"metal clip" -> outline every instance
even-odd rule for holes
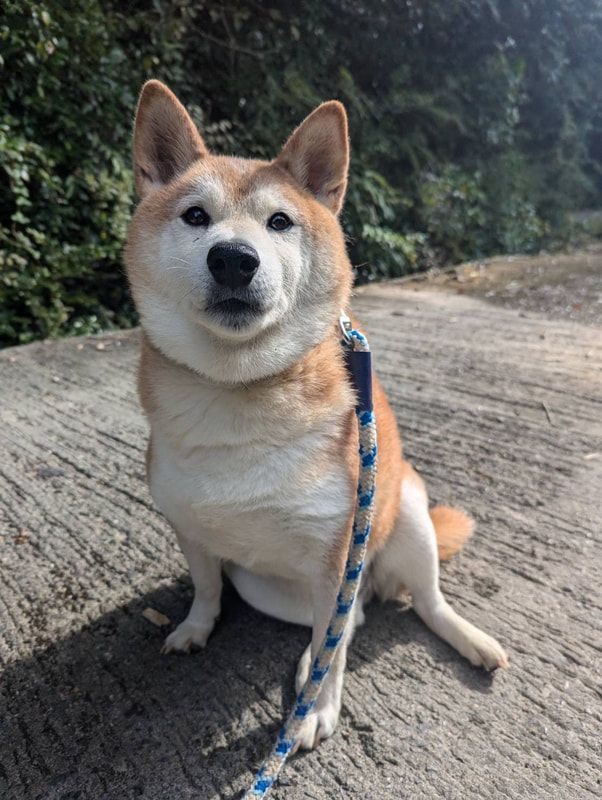
[[[350,318],[342,311],[339,317],[339,325],[343,336],[347,343],[352,341],[349,333],[352,329],[352,324]]]

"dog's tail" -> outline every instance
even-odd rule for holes
[[[445,506],[436,506],[429,511],[435,529],[440,561],[448,560],[458,553],[471,536],[475,526],[474,520],[461,510]]]

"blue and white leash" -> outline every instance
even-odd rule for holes
[[[275,783],[282,768],[295,745],[299,730],[305,718],[313,709],[323,681],[330,668],[358,593],[368,540],[370,535],[374,509],[376,470],[377,464],[377,433],[372,401],[372,380],[371,357],[368,342],[364,335],[351,327],[351,322],[347,316],[341,315],[339,321],[343,335],[346,363],[357,397],[356,415],[358,422],[360,464],[355,513],[346,567],[329,625],[319,650],[313,662],[307,682],[297,697],[292,711],[280,732],[273,750],[256,774],[252,786],[244,795],[244,800],[251,800],[265,797]]]

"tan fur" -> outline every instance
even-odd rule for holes
[[[334,101],[322,104],[295,130],[273,162],[218,156],[210,153],[183,106],[165,86],[153,80],[142,88],[134,134],[134,171],[141,200],[131,224],[124,260],[143,329],[138,391],[152,431],[146,458],[149,484],[156,503],[172,524],[191,570],[196,595],[187,618],[166,638],[165,651],[205,645],[219,612],[223,569],[244,598],[269,614],[312,626],[312,644],[300,662],[296,680],[302,683],[326,631],[346,559],[358,477],[358,438],[353,394],[343,360],[337,316],[348,308],[353,274],[338,216],[344,199],[349,157],[347,122],[343,105]],[[475,664],[491,669],[507,663],[499,644],[453,612],[440,593],[434,525],[442,559],[452,556],[470,535],[473,522],[460,511],[439,507],[429,512],[424,482],[404,459],[396,419],[376,376],[373,389],[379,448],[375,511],[362,600],[372,591],[384,598],[397,596],[402,583],[412,591],[416,609],[430,626]],[[334,730],[340,706],[346,646],[363,613],[359,602],[314,709],[308,716],[298,740],[301,747],[311,747]],[[255,249],[258,267],[250,284],[220,284],[212,269],[210,251],[225,244]],[[225,303],[252,308],[239,322],[220,307]],[[277,232],[270,223],[273,213],[286,214],[293,224]],[[190,207],[202,207],[207,216],[200,226],[187,222]]]
[[[277,159],[272,163],[211,155],[178,99],[158,81],[149,81],[140,99],[134,146],[134,160],[138,174],[150,175],[154,172],[148,156],[162,147],[161,126],[165,127],[176,144],[176,158],[165,166],[168,181],[146,197],[148,188],[139,180],[137,184],[143,198],[132,224],[126,254],[126,260],[133,289],[148,280],[144,262],[137,257],[140,239],[145,237],[147,228],[161,225],[171,214],[170,209],[200,181],[217,176],[227,188],[230,203],[235,206],[263,185],[277,184],[295,204],[312,235],[328,242],[334,278],[333,285],[340,307],[346,306],[351,284],[351,269],[338,225],[328,210],[338,214],[346,186],[346,165],[349,155],[346,117],[342,104],[335,102],[323,104],[290,137]],[[276,390],[263,399],[279,414],[280,401],[285,397],[286,413],[292,419],[297,415],[304,417],[311,426],[322,412],[341,402],[341,393],[348,394],[347,377],[342,361],[338,330],[335,322],[328,338],[286,371],[250,386],[249,391]],[[381,549],[390,535],[397,518],[402,481],[408,477],[410,465],[402,461],[402,447],[396,420],[380,383],[375,375],[373,394],[378,427],[379,453],[375,517],[369,547],[371,552]],[[441,559],[447,559],[457,552],[472,533],[472,521],[457,509],[437,508],[430,512],[438,531]],[[139,374],[139,390],[142,404],[148,414],[158,411],[159,403],[153,391],[165,358],[144,334]],[[355,486],[358,472],[357,433],[352,412],[348,410],[340,436],[325,456],[346,464],[350,485]],[[341,533],[329,561],[340,570],[345,559],[351,523]],[[340,140],[339,163],[334,165],[325,158],[326,144],[333,135]],[[310,191],[324,181],[326,188],[320,204],[300,188]],[[176,120],[170,120],[169,104],[176,107]],[[312,152],[317,158],[308,172]],[[354,324],[362,330],[361,322],[354,319]]]
[[[353,401],[352,391],[347,382],[340,344],[334,334],[318,345],[300,361],[281,374],[257,381],[240,388],[247,401],[260,404],[266,417],[286,418],[291,426],[310,429],[332,413],[333,406],[342,402],[343,412],[338,415],[341,419],[341,436],[335,440],[337,447],[347,446],[347,440],[350,433],[348,421],[354,417],[346,410]],[[139,375],[139,394],[142,406],[147,414],[169,413],[168,409],[161,405],[161,390],[169,386],[175,371],[179,372],[190,386],[204,381],[196,373],[185,366],[175,364],[153,345],[147,336],[143,334],[141,344],[141,353]],[[333,459],[341,459],[341,450],[334,448],[327,453]]]
[[[474,530],[474,522],[469,516],[459,509],[445,506],[436,506],[430,510],[430,516],[435,528],[440,560],[444,561],[448,560],[458,553],[471,536]]]

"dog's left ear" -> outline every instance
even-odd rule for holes
[[[342,207],[346,188],[349,159],[349,150],[347,116],[343,105],[337,101],[330,101],[322,104],[311,113],[292,134],[284,146],[275,163],[286,170],[303,188],[309,191],[336,215]]]

